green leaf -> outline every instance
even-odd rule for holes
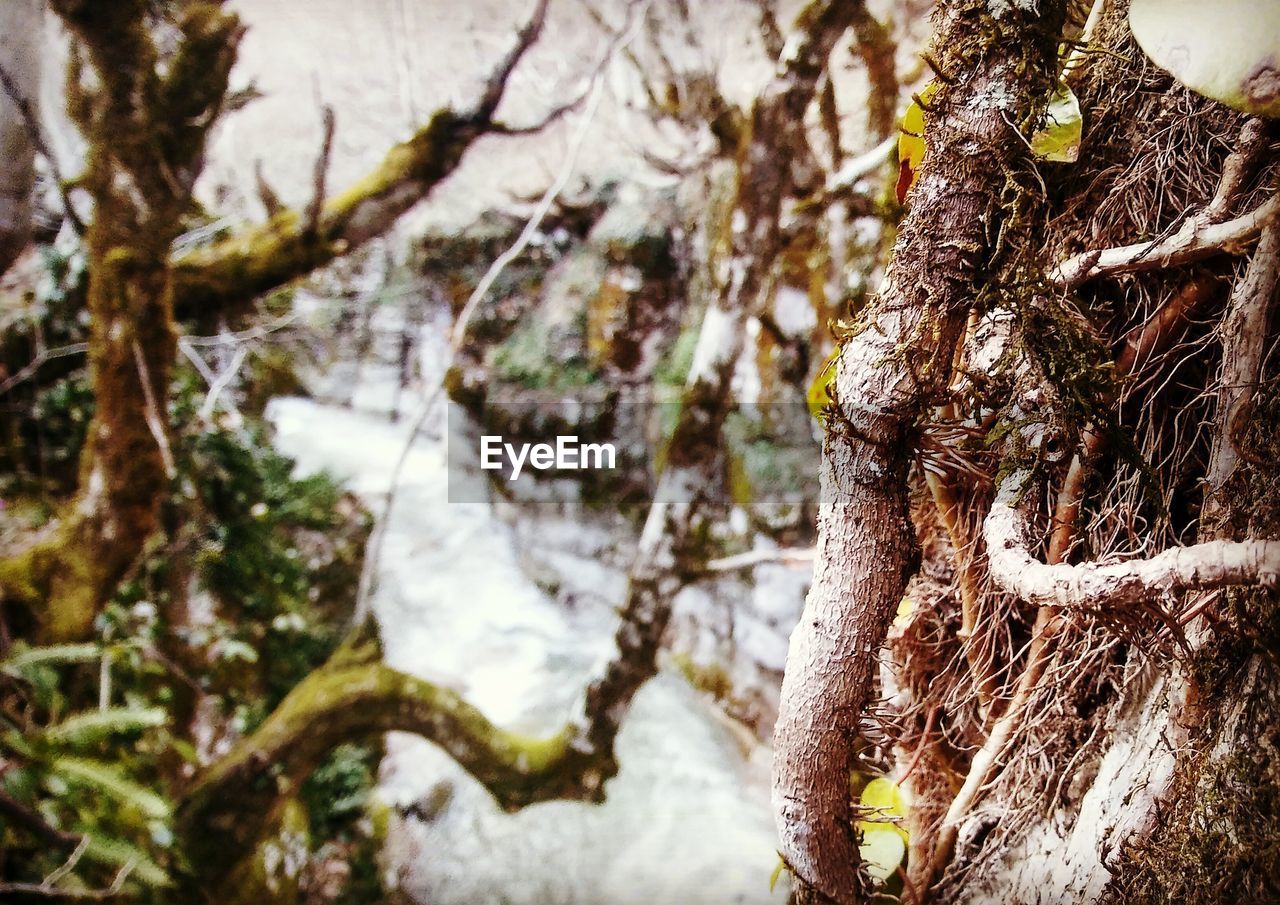
[[[1049,104],[1045,124],[1033,137],[1031,143],[1033,152],[1041,159],[1053,162],[1075,162],[1078,158],[1082,136],[1083,122],[1082,114],[1078,99],[1068,86],[1060,83]]]
[[[170,879],[166,872],[160,867],[142,850],[121,840],[92,835],[85,851],[86,858],[97,863],[119,868],[131,865],[128,877],[150,887],[165,887],[170,885]]]
[[[1132,0],[1129,11],[1129,25],[1140,47],[1156,63],[1188,88],[1243,112],[1269,117],[1280,117],[1280,3],[1269,0]]]
[[[110,736],[165,725],[168,717],[162,708],[112,708],[102,711],[93,711],[76,714],[45,730],[43,734],[46,740],[52,743],[73,747],[81,747],[95,743]]]
[[[0,663],[0,670],[16,678],[28,678],[33,669],[41,666],[65,663],[76,663],[94,661],[102,656],[102,648],[96,644],[69,644],[27,648],[12,655]]]
[[[52,771],[72,781],[95,787],[125,805],[135,808],[146,817],[152,819],[167,819],[170,813],[170,806],[160,795],[132,780],[117,768],[100,761],[84,758],[59,757],[50,766]]]

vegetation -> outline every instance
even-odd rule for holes
[[[537,739],[497,726],[457,691],[388,666],[367,604],[380,547],[374,517],[327,475],[304,477],[273,446],[262,412],[272,395],[302,388],[295,359],[278,348],[239,353],[223,381],[200,354],[201,332],[284,331],[299,311],[298,280],[359,256],[492,139],[520,131],[497,116],[513,74],[548,23],[548,0],[538,0],[468,105],[437,109],[352,187],[328,193],[335,124],[329,111],[308,205],[291,211],[264,195],[265,223],[223,229],[194,200],[215,125],[231,112],[230,74],[246,29],[220,0],[49,0],[70,41],[66,109],[85,146],[83,174],[58,184],[60,235],[22,258],[30,223],[0,233],[0,264],[28,268],[4,286],[0,366],[0,899],[305,903],[387,901],[377,863],[389,816],[372,791],[383,733],[409,731],[439,746],[509,811],[554,799],[603,800],[619,767],[615,744],[632,700],[659,669],[678,593],[709,575],[811,554],[815,576],[791,640],[773,737],[773,801],[781,860],[799,905],[998,900],[1279,902],[1276,627],[1280,626],[1280,486],[1274,473],[1280,378],[1274,347],[1280,249],[1276,13],[1235,3],[1257,28],[1204,28],[1205,4],[1148,0],[941,0],[918,73],[903,71],[895,39],[909,33],[849,0],[811,0],[785,31],[770,0],[754,5],[770,73],[744,103],[654,35],[690,17],[688,3],[626,3],[627,26],[608,32],[609,59],[538,127],[593,110],[615,56],[635,65],[651,118],[697,150],[688,160],[657,161],[680,187],[630,199],[615,184],[572,202],[557,180],[526,225],[492,214],[465,231],[427,236],[404,266],[335,319],[341,331],[365,331],[378,308],[422,287],[454,322],[438,389],[492,424],[499,395],[605,400],[583,418],[617,418],[614,402],[648,392],[672,404],[645,440],[640,475],[582,486],[583,518],[644,498],[611,651],[561,730]],[[681,651],[670,658],[693,685],[733,710],[756,706],[734,670]],[[823,435],[815,549],[772,552],[776,541],[807,543],[805,505],[763,506],[768,493],[804,494],[814,415]],[[57,169],[19,82],[0,66],[6,95],[30,145],[1,176],[27,180],[37,150]],[[769,549],[722,556],[735,518],[769,539]],[[857,104],[836,95],[846,45],[867,77]],[[745,373],[784,411],[737,409],[733,392]],[[401,386],[412,380],[413,316],[401,328]]]

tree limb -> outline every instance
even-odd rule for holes
[[[352,658],[346,648],[328,664],[302,680],[256,731],[239,742],[230,752],[199,774],[177,808],[177,824],[193,863],[213,877],[249,854],[268,828],[272,806],[284,789],[295,789],[333,748],[345,741],[392,731],[412,732],[438,745],[492,793],[501,806],[512,811],[535,802],[559,798],[597,800],[601,793],[605,766],[569,745],[570,730],[544,740],[524,737],[497,727],[453,691],[400,672],[368,656],[372,646]]]
[[[1138,604],[1162,594],[1253,584],[1274,585],[1280,576],[1280,541],[1259,540],[1240,542],[1217,541],[1171,549],[1150,558],[1107,564],[1092,563],[1048,565],[1031,554],[1034,530],[1026,509],[1017,502],[1028,473],[1016,470],[1001,483],[983,528],[991,577],[1000,588],[1038,606],[1101,609]]]
[[[455,170],[475,140],[495,129],[493,118],[514,69],[541,32],[549,0],[539,0],[529,21],[517,34],[516,42],[487,78],[480,99],[468,110],[460,112],[447,108],[436,111],[425,126],[410,139],[392,148],[378,167],[340,195],[327,201],[317,216],[291,211],[280,213],[265,224],[178,257],[172,262],[177,317],[208,321],[244,313],[260,295],[295,280],[381,235]]]
[[[1007,124],[1028,115],[1056,77],[1056,50],[1065,4],[1039,3],[1040,16],[1021,8],[996,19],[986,3],[959,0],[939,6],[935,45],[955,83],[941,85],[928,126],[932,152],[926,161],[879,297],[864,320],[862,331],[844,342],[837,360],[834,397],[839,414],[829,426],[824,448],[817,567],[801,620],[790,641],[774,743],[773,807],[784,858],[798,880],[803,901],[857,904],[867,891],[860,865],[848,781],[853,739],[873,684],[877,655],[919,557],[909,516],[906,475],[916,442],[917,418],[948,380],[953,352],[987,267],[990,237],[1000,222],[999,199],[1006,172],[1027,155],[1025,140]],[[1008,98],[1008,112],[979,98]]]
[[[1049,279],[1060,288],[1071,289],[1099,276],[1129,273],[1171,267],[1193,262],[1224,252],[1253,239],[1280,214],[1280,194],[1274,196],[1250,212],[1224,222],[1212,222],[1208,209],[1190,217],[1171,235],[1147,242],[1081,253],[1063,262],[1049,274]]]
[[[14,79],[4,67],[0,65],[0,87],[19,111],[33,148],[44,158],[57,187],[65,216],[77,235],[84,236],[85,226],[75,209],[69,195],[68,184],[61,172],[58,160],[50,148],[46,140],[37,115],[30,100],[23,95]]]

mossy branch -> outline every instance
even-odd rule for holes
[[[279,213],[265,223],[172,261],[177,317],[185,319],[207,320],[247,313],[256,297],[297,279],[383,234],[457,168],[466,152],[482,135],[501,131],[493,119],[516,65],[541,32],[549,0],[539,0],[530,21],[518,32],[516,43],[490,74],[479,100],[468,112],[440,108],[412,138],[393,147],[375,169],[323,206],[318,217],[291,210]]]
[[[550,799],[598,800],[602,773],[614,771],[609,751],[592,758],[570,745],[571,729],[546,739],[529,738],[499,728],[454,692],[391,668],[379,660],[343,651],[297,686],[257,730],[199,775],[177,810],[178,825],[191,861],[213,876],[249,853],[267,830],[274,802],[297,789],[331,749],[344,742],[390,731],[412,732],[438,745],[491,792],[502,807],[511,810]]]

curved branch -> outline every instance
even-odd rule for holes
[[[516,43],[488,77],[480,99],[470,111],[437,110],[418,134],[391,149],[378,167],[346,191],[324,204],[318,215],[289,210],[274,216],[265,224],[178,257],[172,262],[176,316],[204,321],[245,313],[259,296],[303,276],[383,234],[457,168],[466,152],[480,136],[502,129],[492,121],[514,69],[541,32],[549,0],[539,0],[530,21],[518,32]]]
[[[1189,218],[1171,235],[1151,241],[1082,253],[1063,262],[1049,274],[1050,280],[1063,289],[1071,289],[1097,277],[1165,268],[1193,262],[1227,251],[1234,246],[1250,241],[1280,215],[1280,195],[1275,195],[1252,211],[1225,222],[1212,222],[1208,209]]]
[[[1017,470],[1002,482],[983,527],[991,577],[1002,589],[1038,606],[1099,609],[1137,604],[1159,594],[1257,584],[1273,586],[1280,577],[1280,540],[1259,540],[1240,542],[1216,541],[1167,550],[1152,557],[1116,563],[1047,564],[1032,555],[1033,529],[1030,518],[1017,501],[1028,474]]]
[[[262,837],[281,789],[296,788],[332,749],[343,742],[391,731],[413,732],[438,745],[491,792],[503,808],[514,810],[535,802],[557,798],[598,800],[604,773],[594,758],[569,746],[570,730],[548,739],[530,739],[497,727],[453,691],[397,671],[381,662],[344,662],[341,655],[303,680],[257,730],[199,775],[179,806],[177,820],[193,862],[211,876],[240,861]]]

